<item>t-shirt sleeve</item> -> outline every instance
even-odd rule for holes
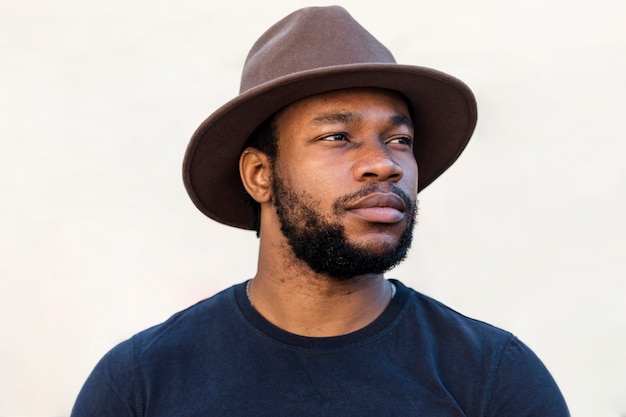
[[[545,366],[535,354],[524,344],[513,336],[508,342],[503,351],[498,365],[495,371],[492,383],[491,395],[487,403],[487,409],[484,415],[491,417],[570,417],[566,403],[556,383]]]
[[[117,346],[107,353],[98,363],[84,384],[78,396],[71,413],[71,417],[134,417],[138,415],[134,402],[134,366],[132,344],[128,341]]]

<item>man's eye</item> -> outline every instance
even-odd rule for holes
[[[391,139],[389,143],[393,143],[400,144],[404,145],[411,146],[413,141],[411,137],[407,136],[400,136],[402,137],[398,137]]]
[[[321,140],[328,141],[343,141],[347,140],[347,136],[345,134],[337,133],[336,134],[332,134],[321,138]]]

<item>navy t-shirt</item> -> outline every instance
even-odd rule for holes
[[[389,416],[562,417],[569,416],[565,402],[551,375],[532,351],[510,333],[462,315],[394,280],[398,292],[383,313],[365,328],[343,336],[315,338],[294,335],[275,327],[254,310],[246,296],[244,283],[232,287],[173,316],[165,322],[142,332],[112,349],[97,365],[83,387],[74,406],[71,417],[150,417],[269,416],[276,417],[337,416],[380,417]]]

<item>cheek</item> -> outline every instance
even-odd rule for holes
[[[333,194],[333,191],[340,187],[350,176],[350,170],[347,164],[321,158],[301,158],[282,168],[286,176],[286,180],[297,190],[301,190],[315,195],[324,194]]]
[[[322,203],[331,200],[341,193],[341,185],[344,181],[343,177],[337,173],[332,172],[325,167],[302,167],[296,175],[297,181],[296,185],[298,190],[302,190],[316,200]]]
[[[418,168],[417,163],[413,163],[413,169],[414,170],[410,171],[411,182],[414,188],[416,194],[418,190],[418,186],[419,172]]]
[[[403,172],[403,176],[402,181],[407,187],[412,187],[417,193],[418,183],[418,167],[417,163],[414,158],[405,158],[407,159],[401,162]]]
[[[292,177],[292,189],[303,196],[303,201],[308,201],[312,209],[316,210],[322,217],[332,216],[337,199],[354,190],[345,188],[346,181],[345,174],[342,175],[338,170],[333,170],[329,169],[328,165],[321,166],[316,164],[304,163],[301,166],[296,168]]]

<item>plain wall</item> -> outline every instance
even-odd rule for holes
[[[204,118],[237,94],[241,68],[249,47],[266,28],[294,9],[311,4],[300,1],[186,1],[110,0],[105,2],[0,0],[0,416],[67,416],[78,390],[98,359],[116,343],[190,305],[254,274],[258,241],[254,234],[219,225],[200,214],[186,195],[181,181],[181,161],[188,139]],[[480,109],[476,133],[459,162],[420,195],[420,217],[410,258],[390,275],[464,313],[512,331],[533,348],[550,369],[563,390],[574,416],[626,416],[626,281],[626,223],[623,216],[626,205],[626,114],[626,2],[606,0],[475,0],[434,0],[370,2],[347,0],[340,3],[395,53],[398,62],[437,68],[463,79],[475,92]]]

